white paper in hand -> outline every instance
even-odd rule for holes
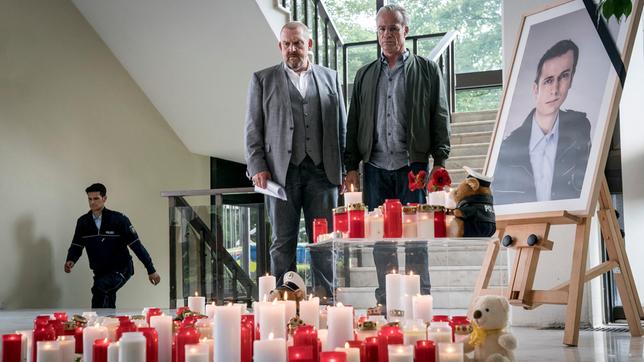
[[[265,189],[255,186],[254,190],[256,192],[281,199],[285,201],[287,200],[286,194],[284,188],[280,185],[270,180],[267,180],[267,186]]]

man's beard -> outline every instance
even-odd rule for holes
[[[305,63],[305,59],[295,56],[289,56],[287,59],[287,64],[291,69],[296,70],[297,70],[303,67]]]

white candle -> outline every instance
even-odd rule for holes
[[[205,305],[206,315],[210,321],[214,319],[215,309],[216,305],[214,301],[212,303]]]
[[[258,340],[255,341],[253,347],[253,362],[286,362],[287,358],[286,351],[287,351],[286,340],[283,338],[275,338],[271,332],[266,339]]]
[[[202,338],[199,343],[200,348],[202,348],[208,351],[208,361],[213,361],[214,359],[214,339],[208,338]]]
[[[107,338],[111,340],[112,341],[116,341],[116,331],[119,327],[120,323],[119,319],[115,318],[108,317],[104,317],[101,321],[101,325],[107,329]]]
[[[428,340],[434,341],[435,343],[448,342],[452,342],[452,330],[447,322],[432,322],[427,330],[427,336]]]
[[[214,348],[214,361],[239,362],[241,358],[241,313],[239,307],[231,304],[224,306],[218,306],[216,309],[213,326],[213,335],[215,343]]]
[[[414,346],[408,345],[388,345],[388,362],[413,362],[414,350]],[[443,362],[442,360],[439,362]]]
[[[260,327],[260,335],[261,339],[266,339],[271,332],[275,338],[286,338],[286,331],[285,304],[279,304],[275,301],[271,303],[263,305],[261,307],[259,327]]]
[[[121,337],[119,344],[119,362],[146,362],[146,339],[142,332],[125,332]]]
[[[410,271],[407,275],[402,275],[402,283],[401,294],[407,294],[411,296],[415,295],[420,294],[420,275],[414,274]]]
[[[206,314],[205,303],[205,297],[201,296],[200,295],[199,297],[197,292],[195,292],[195,296],[192,296],[188,297],[188,308],[193,312],[198,313],[204,315]]]
[[[36,354],[38,362],[62,362],[62,357],[59,344],[57,341],[37,341],[37,350]]]
[[[107,355],[107,362],[119,362],[119,342],[113,342],[108,346]]]
[[[452,210],[456,208],[456,203],[453,197],[453,194],[451,193],[449,187],[447,192],[446,190],[445,204],[445,208],[449,209],[453,209]]]
[[[398,317],[392,314],[391,311],[401,309],[400,304],[400,296],[402,280],[403,275],[397,274],[395,270],[391,273],[386,275],[386,295],[387,317],[388,320],[393,321],[398,319]]]
[[[212,338],[213,331],[213,327],[212,320],[208,319],[200,319],[195,322],[195,328],[199,331],[201,339],[202,338]]]
[[[368,217],[369,221],[369,231],[368,235],[369,239],[376,240],[381,240],[384,236],[384,221],[382,213],[380,209],[377,209],[371,212],[370,212]]]
[[[400,303],[401,309],[403,312],[403,318],[404,320],[413,319],[413,310],[412,297],[414,296],[407,294],[403,294],[400,298]]]
[[[75,362],[75,336],[64,335],[58,337],[58,340],[61,352],[61,358],[62,362]]]
[[[445,205],[445,192],[443,191],[435,191],[429,193],[429,204],[433,206],[441,206],[441,207]]]
[[[336,352],[344,352],[346,355],[346,362],[360,362],[360,349],[358,348],[354,348],[349,346],[348,342],[345,342],[344,347],[340,348],[340,347],[335,349]]]
[[[426,325],[424,321],[420,320],[407,320],[403,327],[403,332],[404,344],[407,345],[415,346],[417,341],[422,340],[426,340]]]
[[[416,295],[412,297],[412,311],[413,319],[418,319],[422,320],[426,322],[430,322],[433,316],[433,295]]]
[[[295,301],[291,300],[285,300],[289,297],[286,291],[284,294],[284,300],[279,302],[279,303],[284,304],[285,308],[285,317],[287,324],[291,319],[292,318],[297,316],[297,305]]]
[[[259,280],[258,291],[259,289],[258,298],[259,301],[266,301],[269,296],[270,292],[276,288],[276,280],[275,276],[270,275],[266,274],[268,275],[259,277]]]
[[[199,343],[201,344],[191,344],[185,345],[185,362],[206,362],[213,361],[208,359],[209,355],[208,345]]]
[[[441,362],[464,362],[464,352],[462,343],[438,343],[438,356],[439,356],[438,360]]]
[[[434,238],[434,213],[428,205],[420,205],[417,221],[417,237],[425,240]]]
[[[158,339],[158,352],[159,362],[171,362],[173,332],[172,334],[173,323],[172,316],[163,314],[159,316],[152,316],[150,319],[150,327],[157,329]]]
[[[314,297],[310,296],[308,300],[303,300],[299,302],[300,308],[300,318],[305,324],[313,326],[315,329],[319,329],[319,317],[320,301],[319,297]]]
[[[328,328],[327,349],[331,351],[338,347],[344,346],[344,343],[354,339],[353,332],[353,307],[342,306],[342,303],[338,303],[337,306],[328,308],[327,322]]]
[[[403,238],[417,238],[417,215],[416,210],[418,209],[414,206],[404,206],[403,209],[402,221],[403,225]]]
[[[22,350],[21,354],[23,362],[31,361],[32,345],[33,330],[23,330],[21,331],[16,331],[16,333],[20,334],[22,337]]]
[[[353,192],[353,185],[351,185],[351,192],[345,192],[344,195],[344,206],[348,206],[352,204],[361,203],[363,202],[362,197],[362,192],[357,191]]]
[[[106,327],[102,326],[89,326],[84,328],[83,333],[83,362],[92,362],[93,358],[93,344],[96,339],[103,339],[108,338],[108,331]]]
[[[98,317],[96,312],[92,311],[88,311],[90,312],[83,312],[81,316],[87,319],[87,325],[93,325],[96,321]]]
[[[320,340],[321,350],[324,351],[328,351],[333,350],[328,348],[327,349],[328,330],[326,329],[322,329],[318,330],[318,339]]]

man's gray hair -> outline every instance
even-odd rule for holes
[[[280,33],[286,29],[293,30],[297,29],[301,30],[306,37],[310,38],[311,34],[309,28],[303,23],[299,21],[292,21],[287,23],[281,28]]]
[[[407,12],[402,6],[394,4],[383,5],[378,11],[377,14],[376,19],[378,19],[382,12],[390,12],[399,13],[401,18],[402,18],[402,25],[404,26],[408,26],[410,18]]]

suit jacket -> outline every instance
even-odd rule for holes
[[[251,79],[248,94],[247,110],[245,124],[245,155],[248,173],[251,176],[263,171],[271,172],[273,181],[284,186],[292,149],[294,124],[288,86],[288,80],[283,63],[274,66],[254,73]],[[345,148],[346,124],[346,113],[337,72],[311,63],[312,71],[312,80],[317,86],[320,99],[322,130],[322,149],[324,170],[330,182],[337,185],[342,183],[343,168],[341,158]],[[315,86],[312,82],[309,86]]]
[[[591,145],[590,138],[590,123],[585,113],[569,110],[559,112],[559,134],[551,194],[551,200],[574,199],[579,197],[583,183]],[[535,111],[534,108],[526,118],[521,126],[514,131],[502,142],[495,170],[493,185],[495,204],[506,204],[532,202],[536,201],[536,194],[533,171],[530,160],[529,147],[533,115]]]

